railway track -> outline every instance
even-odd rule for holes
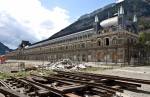
[[[71,72],[56,70],[53,71],[56,72],[56,73],[49,76],[43,76],[35,75],[31,74],[30,76],[22,78],[15,78],[11,76],[11,77],[4,82],[5,81],[0,80],[0,92],[5,95],[5,97],[51,97],[87,97],[85,96],[92,97],[96,96],[101,97],[110,97],[115,96],[117,92],[123,93],[123,92],[125,88],[135,90],[141,87],[141,84],[146,84],[150,85],[150,80],[146,80],[129,78],[116,76],[104,75],[100,74],[96,74],[80,72]],[[16,91],[18,90],[23,90],[21,91]]]
[[[1,80],[0,81],[0,93],[4,95],[6,97],[28,97],[28,96],[20,93],[12,89],[8,84]]]

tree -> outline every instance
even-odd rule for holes
[[[140,37],[139,41],[144,45],[149,45],[150,41],[150,33],[146,33],[140,32]]]

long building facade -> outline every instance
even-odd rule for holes
[[[145,48],[142,46],[138,46],[140,45],[139,40],[138,26],[137,19],[136,15],[134,15],[133,20],[129,22],[127,15],[124,14],[124,10],[121,6],[118,11],[118,14],[101,22],[99,22],[99,20],[98,16],[95,16],[95,21],[91,27],[85,28],[70,34],[40,42],[27,46],[23,44],[16,50],[6,54],[8,58],[8,59],[29,60],[46,60],[52,62],[58,61],[59,60],[68,58],[73,61],[86,62],[98,62],[115,63],[136,63],[140,62],[145,61],[147,57]]]

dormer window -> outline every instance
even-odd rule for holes
[[[115,27],[111,30],[116,31],[117,29]]]

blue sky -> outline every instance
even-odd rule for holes
[[[73,23],[75,21],[82,15],[87,14],[85,13],[90,13],[97,9],[101,8],[111,3],[114,3],[118,1],[119,0],[40,0],[42,5],[43,6],[50,10],[51,10],[57,6],[68,11],[68,15],[70,16],[69,21],[69,22]]]
[[[74,0],[0,0],[0,41],[10,48],[15,49],[16,49],[21,42],[22,40],[26,40],[30,42],[30,43],[34,43],[48,38],[54,34],[58,32],[68,26],[74,22],[81,16],[92,12],[107,5],[111,3],[114,3],[118,1],[124,1],[122,0]]]

